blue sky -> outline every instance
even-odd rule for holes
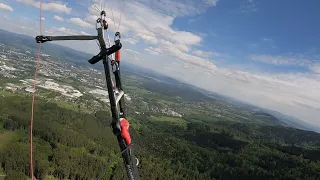
[[[240,63],[245,65],[249,64],[253,64],[260,67],[263,66],[271,71],[285,70],[286,71],[305,71],[305,68],[293,66],[267,66],[263,63],[253,62],[248,58],[248,54],[254,53],[258,54],[279,55],[288,56],[287,53],[292,53],[295,55],[304,54],[313,61],[312,53],[308,54],[307,53],[320,46],[320,32],[320,22],[319,24],[320,11],[317,10],[320,5],[320,1],[291,1],[287,0],[277,1],[238,1],[235,3],[231,0],[222,0],[218,2],[216,7],[209,8],[207,12],[191,18],[190,17],[176,18],[174,27],[180,29],[188,29],[189,31],[206,33],[208,35],[203,43],[207,50],[212,50],[223,53],[230,54],[236,57],[228,57],[228,62]]]
[[[279,111],[286,114],[294,116],[312,124],[317,125],[319,121],[320,111],[320,20],[320,1],[316,0],[301,1],[281,0],[217,0],[164,0],[160,2],[156,0],[106,0],[105,7],[111,33],[116,31],[121,16],[120,30],[123,37],[123,45],[122,56],[125,61],[157,71],[203,88],[263,107]],[[104,7],[104,0],[94,0],[94,5],[88,0],[79,0],[75,1],[67,0],[43,0],[43,33],[48,35],[85,34],[94,34],[93,23],[97,14],[95,9]],[[39,0],[4,0],[0,5],[0,27],[7,30],[33,36],[39,34]],[[98,49],[94,42],[59,42],[59,44],[92,53],[97,53]]]

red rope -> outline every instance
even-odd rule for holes
[[[36,88],[37,76],[38,72],[39,64],[41,53],[41,42],[40,42],[38,50],[37,60],[36,63],[36,67],[34,77],[33,91],[32,100],[31,118],[30,125],[30,174],[31,180],[34,180],[33,165],[33,130],[34,112],[34,108],[35,98]],[[42,35],[42,0],[40,0],[40,35]]]

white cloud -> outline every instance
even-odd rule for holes
[[[189,54],[189,50],[200,45],[202,38],[199,36],[190,32],[179,30],[175,30],[171,27],[175,16],[164,14],[160,7],[149,7],[150,3],[143,4],[135,1],[131,1],[125,3],[125,10],[122,15],[120,30],[122,34],[129,36],[131,45],[137,43],[131,39],[142,40],[148,46],[152,45],[154,48],[159,49],[158,51],[148,48],[143,49],[153,55],[158,55],[162,53],[171,58],[178,58],[189,63],[198,64],[201,66],[209,65],[210,69],[211,68],[216,66],[206,58],[204,59],[200,56]],[[109,29],[114,32],[118,30],[118,24],[120,19],[121,9],[117,4],[110,4],[114,7],[113,12],[113,16],[109,12],[106,19],[109,25]],[[92,8],[88,8],[89,13],[86,19],[86,23],[95,22],[97,18],[96,13],[91,4]],[[181,7],[186,8],[185,3],[180,3]],[[207,2],[206,0],[205,4],[208,3],[212,5],[212,2]],[[187,1],[191,4],[195,2]],[[200,4],[204,2],[202,1],[197,3]],[[158,2],[150,2],[154,4]]]
[[[207,58],[213,55],[213,53],[211,52],[207,52],[199,50],[195,50],[194,52],[193,50],[193,54],[197,55],[198,56]]]
[[[156,0],[139,0],[137,1],[141,2],[147,6],[153,8],[151,7],[156,7],[158,11],[162,12],[161,13],[176,17],[177,16],[189,16],[199,14],[205,12],[209,7],[216,6],[217,2],[217,0],[200,0],[196,1],[192,0],[182,0],[184,1],[176,0],[164,0],[160,1]]]
[[[250,55],[250,59],[254,61],[257,61],[269,64],[281,65],[284,64],[294,64],[294,62],[292,61],[290,61],[290,59],[279,56],[265,55]]]
[[[61,17],[57,15],[53,15],[55,16],[53,18],[58,21],[64,21],[64,18]]]
[[[175,58],[179,59],[185,62],[189,63],[202,67],[206,69],[216,69],[216,67],[209,59],[198,57],[200,56],[195,56],[188,53],[186,53],[180,50],[177,45],[169,41],[163,40],[163,39],[159,41],[159,48],[163,53],[164,54],[168,56],[168,55]]]
[[[41,20],[45,20],[45,17],[41,17]]]
[[[121,53],[121,58],[125,60],[132,60],[139,59],[141,56],[141,52],[131,49],[127,48],[126,48],[122,50]],[[130,59],[127,58],[130,57]]]
[[[64,27],[61,27],[59,28],[54,27],[50,29],[45,31],[45,33],[49,34],[50,35],[89,35],[89,34],[83,31],[77,31],[73,29],[69,29]]]
[[[133,38],[126,38],[121,40],[123,41],[121,42],[127,42],[131,44],[137,44],[138,40]]]
[[[83,35],[92,35],[84,31],[80,31],[80,34]]]
[[[256,3],[252,0],[247,0],[249,1],[244,1],[239,8],[238,11],[244,13],[254,12],[258,11],[257,6],[256,8]]]
[[[11,12],[13,11],[13,8],[10,6],[3,3],[0,3],[0,10],[12,11]]]
[[[254,61],[258,61],[263,63],[277,65],[289,65],[294,66],[303,67],[310,70],[311,73],[320,73],[319,55],[309,55],[309,56],[301,54],[294,54],[290,53],[289,55],[283,55],[285,56],[277,55],[279,56],[271,55],[250,55],[249,58],[250,59]]]
[[[67,5],[61,2],[56,1],[58,2],[53,2],[45,3],[47,2],[42,2],[42,10],[45,11],[50,11],[59,13],[63,13],[70,14],[72,10],[72,8],[67,7]],[[40,2],[35,0],[15,0],[22,3],[23,3],[27,5],[31,5],[35,7],[40,8]]]
[[[125,49],[126,51],[139,55],[140,53],[131,49]]]
[[[313,65],[312,65],[309,67],[311,71],[315,73],[320,74],[320,64],[315,64]]]
[[[163,38],[179,44],[188,45],[198,45],[201,41],[201,37],[189,32],[185,31],[181,31],[173,30],[171,26],[175,17],[169,15],[163,14],[157,6],[152,6],[152,8],[144,4],[135,1],[126,2],[125,9],[122,15],[121,21],[120,32],[125,33],[132,32],[141,39],[149,42],[150,43],[156,44],[156,39]],[[109,6],[116,6],[113,10],[113,18],[109,12],[108,16],[107,21],[109,24],[109,28],[113,31],[117,30],[118,25],[122,8],[117,6],[116,4],[112,4]],[[90,15],[87,16],[87,20],[94,23],[98,16],[93,15],[98,13],[91,8],[89,8]],[[180,2],[181,8],[187,6]],[[155,1],[156,2],[150,2],[156,4],[159,2]],[[114,24],[117,24],[115,29]],[[169,4],[169,0],[167,0]]]
[[[149,48],[145,48],[144,50],[152,55],[160,55],[161,52],[162,54],[162,50],[158,48],[148,47]]]
[[[171,34],[168,35],[171,36],[172,40],[174,40],[176,43],[188,45],[196,45],[200,44],[200,43],[202,39],[201,37],[196,35],[189,32],[183,31],[172,31]]]
[[[147,35],[140,33],[138,33],[137,36],[146,42],[152,44],[157,44],[158,42],[158,41],[155,35]]]
[[[313,62],[312,61],[304,57],[295,56],[283,56],[265,55],[251,55],[248,57],[252,60],[261,62],[269,64],[280,65],[297,65],[304,66],[309,64]]]
[[[177,44],[177,47],[180,51],[185,52],[189,52],[190,51],[188,47],[188,46],[181,44]]]
[[[70,14],[72,10],[72,9],[67,7],[67,5],[59,2],[54,2],[50,3],[43,3],[42,6],[42,10],[47,11],[51,11],[59,13],[63,13]],[[38,7],[38,8],[40,7],[40,3],[38,1],[34,6]]]
[[[260,40],[267,42],[272,42],[274,41],[270,38],[265,38],[267,37],[263,38]]]
[[[69,22],[70,22],[75,25],[82,27],[92,27],[92,25],[79,18],[70,18]]]

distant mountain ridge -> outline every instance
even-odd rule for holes
[[[293,127],[299,129],[313,131],[320,133],[320,128],[319,126],[315,126],[305,122],[297,118],[291,116],[285,115],[279,112],[271,110],[265,109],[262,110],[276,117],[286,124],[287,125],[291,127]]]

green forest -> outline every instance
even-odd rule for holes
[[[170,120],[175,119],[163,116],[156,117],[150,115],[132,114],[129,118],[132,126],[130,130],[134,141],[133,149],[140,162],[139,171],[142,179],[196,179],[200,180],[217,179],[226,180],[237,179],[242,180],[255,179],[273,179],[278,180],[282,179],[295,180],[301,179],[312,180],[316,179],[320,171],[320,135],[316,133],[279,126],[266,126],[224,121],[209,121],[201,122],[192,116],[187,116],[183,118],[184,123],[176,123]],[[113,134],[110,127],[111,120],[109,110],[96,112],[90,114],[60,107],[56,104],[37,99],[35,105],[34,134],[34,172],[37,179],[95,179],[102,173],[102,179],[125,179],[125,172],[116,139]],[[12,95],[0,97],[0,174],[5,174],[5,179],[10,180],[28,179],[30,171],[29,162],[29,134],[30,112],[31,106],[30,97]]]

